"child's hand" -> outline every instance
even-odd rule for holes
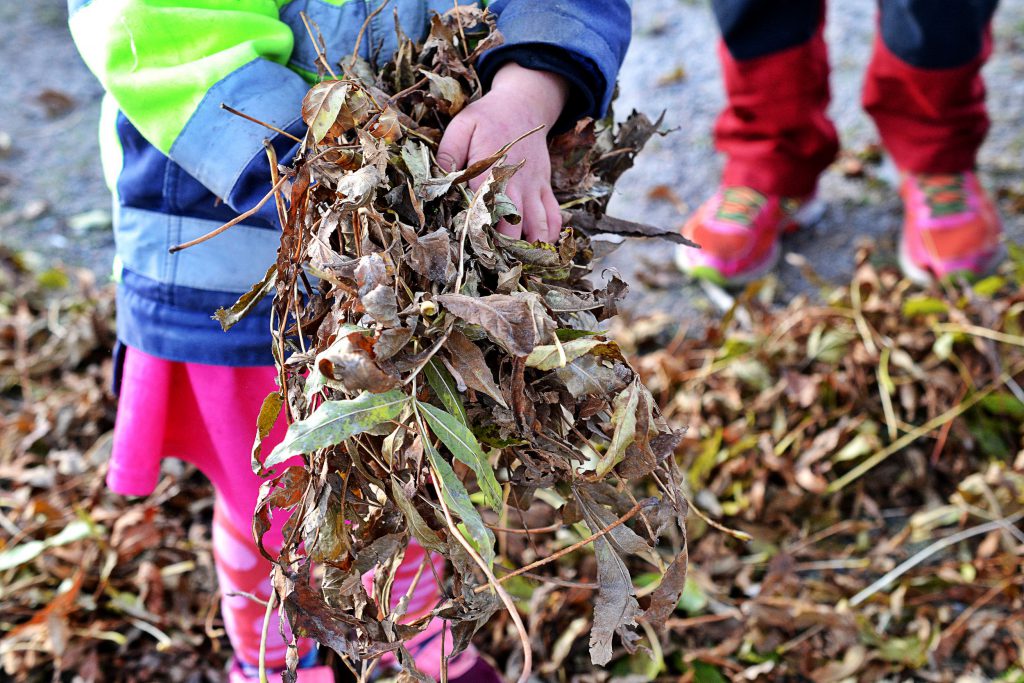
[[[551,170],[546,135],[561,114],[568,95],[568,86],[562,77],[548,72],[527,69],[510,62],[498,71],[489,92],[457,115],[446,130],[439,146],[437,157],[442,167],[447,169],[464,168],[469,164],[493,153],[507,143],[543,123],[547,128],[529,136],[512,147],[508,154],[508,163],[526,163],[509,181],[505,192],[520,211],[524,221],[514,226],[501,219],[496,229],[504,235],[535,241],[556,242],[561,230],[560,211],[551,187]],[[474,190],[482,183],[486,176],[479,176],[469,183]]]

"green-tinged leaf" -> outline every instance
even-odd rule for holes
[[[67,272],[60,268],[51,268],[37,274],[36,278],[38,283],[42,288],[54,290],[62,290],[67,288],[71,282]]]
[[[324,139],[335,125],[345,105],[351,87],[348,82],[337,80],[327,80],[313,86],[304,98],[301,111],[304,122],[309,126],[315,142],[319,142]]]
[[[996,392],[983,397],[979,404],[987,411],[994,414],[1008,417],[1019,422],[1024,420],[1024,404],[1012,394],[1005,392]]]
[[[701,614],[707,606],[709,600],[699,585],[692,577],[688,576],[686,579],[684,588],[676,608],[686,612],[689,616],[695,616]]]
[[[1005,278],[997,275],[992,275],[982,279],[975,283],[972,288],[975,293],[984,297],[992,297],[999,293],[1007,283]]]
[[[311,401],[314,396],[326,386],[326,379],[315,364],[307,377],[306,376],[303,392],[307,405]]]
[[[582,338],[576,340],[563,343],[559,345],[543,345],[535,347],[526,360],[526,366],[543,371],[552,370],[559,367],[563,367],[568,363],[588,353],[595,347],[607,343],[599,339],[589,338]]]
[[[430,386],[438,397],[449,413],[457,417],[461,423],[468,425],[468,421],[462,399],[459,393],[454,379],[445,367],[436,358],[430,360],[424,367],[424,373]]]
[[[912,317],[920,315],[941,314],[948,312],[948,306],[946,302],[936,298],[923,295],[916,295],[908,298],[904,303],[902,309],[904,317]]]
[[[71,522],[55,535],[41,540],[28,541],[7,549],[0,551],[0,571],[5,571],[26,563],[38,557],[50,548],[61,546],[93,536],[103,535],[105,531],[103,527],[95,526],[84,520],[78,519]]]
[[[556,337],[562,342],[568,342],[587,337],[590,337],[601,334],[599,331],[586,330],[580,329],[561,328],[556,331]]]
[[[464,422],[460,422],[456,417],[427,403],[419,403],[418,405],[433,432],[447,447],[456,458],[471,468],[476,475],[478,485],[486,500],[488,505],[496,511],[500,511],[502,503],[501,489],[496,479],[494,471],[476,438]]]
[[[818,325],[812,331],[807,340],[807,355],[809,360],[819,360],[826,363],[836,363],[846,355],[849,343],[856,337],[856,333],[845,329],[832,328],[826,329],[824,325]]]
[[[627,448],[636,439],[637,421],[636,414],[640,393],[635,382],[617,395],[613,402],[613,409],[612,422],[614,426],[614,431],[611,443],[596,465],[595,473],[601,477],[620,462],[624,456]]]
[[[429,439],[423,439],[423,445],[433,468],[438,477],[442,495],[449,508],[462,519],[463,524],[460,530],[489,566],[493,566],[494,556],[494,535],[485,525],[478,511],[471,501],[468,493],[450,465],[431,444]],[[421,408],[427,404],[419,404]]]
[[[955,336],[947,331],[937,337],[933,345],[933,351],[938,358],[942,360],[948,360],[952,354],[955,341]]]
[[[727,679],[723,676],[718,668],[711,664],[698,660],[693,663],[694,679],[695,683],[728,683]]]
[[[401,151],[401,156],[406,166],[412,177],[414,187],[418,187],[421,183],[430,178],[430,164],[429,153],[425,145],[409,138],[404,144]]]
[[[284,439],[267,457],[264,466],[269,468],[297,454],[310,453],[324,447],[340,444],[352,436],[361,433],[396,417],[410,398],[397,389],[379,394],[363,393],[355,399],[325,402],[308,418],[290,425]]]
[[[248,292],[244,294],[229,308],[218,308],[213,317],[220,323],[223,330],[227,331],[254,309],[263,298],[272,291],[277,281],[277,265],[273,264],[266,272],[263,279],[254,285]]]
[[[270,432],[278,419],[284,402],[283,393],[276,391],[267,395],[262,404],[257,420],[257,432],[251,452],[251,467],[255,473],[262,474],[263,468],[260,459],[263,441]]]

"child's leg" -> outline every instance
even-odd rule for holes
[[[255,435],[257,415],[263,400],[275,387],[273,367],[236,368],[175,363],[176,373],[171,403],[175,407],[177,428],[167,439],[167,452],[193,463],[212,481],[215,492],[213,535],[214,556],[222,598],[222,614],[226,630],[238,660],[247,665],[257,665],[265,606],[241,594],[248,594],[265,601],[272,594],[269,579],[271,564],[259,552],[252,538],[252,520],[261,481],[250,468],[250,449]],[[287,645],[280,635],[275,613],[268,631],[266,661],[268,668],[284,667]],[[282,546],[281,529],[288,516],[278,515],[271,529],[264,537],[265,546],[272,554]],[[299,640],[299,656],[303,657],[313,651],[314,645],[311,640]],[[267,439],[271,445],[283,437],[284,427],[280,422]]]
[[[973,169],[977,151],[985,137],[989,124],[984,102],[985,90],[980,71],[991,50],[990,21],[998,0],[881,0],[880,5],[880,29],[865,83],[863,101],[896,165],[902,170],[917,173],[954,173]]]
[[[712,6],[723,35],[719,49],[728,103],[717,122],[714,131],[717,148],[727,156],[722,185],[750,187],[766,195],[801,198],[813,193],[819,175],[833,160],[838,150],[837,133],[825,114],[829,98],[827,49],[823,38],[824,0],[713,0]]]
[[[248,665],[257,663],[265,607],[237,593],[248,593],[266,601],[272,590],[268,578],[271,566],[259,553],[252,540],[251,527],[261,481],[250,469],[250,448],[255,435],[257,414],[266,395],[275,388],[273,368],[232,368],[188,365],[188,381],[177,384],[189,387],[198,410],[196,422],[181,422],[204,426],[212,447],[204,451],[217,455],[196,463],[214,484],[216,495],[213,536],[215,558],[222,595],[222,610],[226,629],[240,660]],[[444,559],[433,554],[426,562],[427,553],[413,541],[398,571],[392,592],[394,605],[414,585],[405,620],[413,620],[432,610],[442,595],[436,581],[444,578]],[[407,643],[421,670],[437,678],[440,670],[442,620],[434,619],[423,634]],[[266,661],[268,666],[277,668],[284,665],[287,644],[279,636],[276,615],[269,629]],[[283,545],[282,528],[288,516],[279,514],[264,537],[264,545],[272,554]],[[454,678],[473,666],[477,658],[472,651],[450,663],[449,673]],[[284,437],[285,426],[282,418],[265,440],[263,449],[265,454]],[[300,659],[312,651],[313,641],[299,640]],[[446,637],[446,652],[451,650],[451,632]],[[285,465],[302,464],[297,458]]]

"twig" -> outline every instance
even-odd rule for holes
[[[975,536],[1006,528],[1024,517],[1024,512],[1019,512],[1009,517],[975,526],[939,540],[920,551],[887,573],[851,598],[849,603],[851,607],[855,607],[867,600],[879,591],[885,588],[898,578],[934,554],[949,546]]]
[[[748,542],[752,540],[752,536],[745,532],[729,528],[718,522],[710,518],[685,495],[680,492],[683,496],[687,503],[688,509],[692,510],[695,514],[711,527],[744,542]]]
[[[322,44],[322,35],[320,41],[317,40],[313,33],[310,20],[304,11],[300,11],[300,17],[302,20],[310,39],[313,43],[317,54],[318,60],[335,81],[339,79],[328,63]]]
[[[353,49],[349,64],[349,69],[354,68],[355,63],[358,58],[358,55],[364,35],[370,23],[384,8],[388,4],[389,0],[384,0],[378,7],[368,14],[358,33]]]
[[[276,193],[288,178],[287,176],[282,176],[279,180],[272,188],[255,206],[214,230],[202,236],[187,242],[169,247],[169,253],[175,253],[207,241],[231,228],[257,213]]]
[[[1005,333],[970,324],[940,323],[934,326],[937,332],[945,332],[962,333],[983,338],[1010,345],[1024,347],[1024,337]]]
[[[269,683],[268,681],[265,658],[270,619],[274,608],[277,596],[276,591],[272,591],[269,599],[267,605],[262,626],[259,653],[259,675],[260,683]]]
[[[644,507],[654,504],[649,500],[639,502],[622,516],[597,532],[571,545],[556,552],[549,556],[518,569],[500,578],[496,581],[500,583],[554,561],[586,545],[603,536],[633,517]],[[488,589],[489,585],[482,585],[473,590],[478,594]]]
[[[670,619],[665,622],[665,628],[676,631],[682,631],[694,627],[717,622],[732,620],[740,621],[743,615],[737,611],[721,614],[702,615],[697,617]]]
[[[511,528],[488,524],[484,525],[494,531],[515,534],[540,534],[553,532],[563,528],[564,524],[558,523],[543,527],[534,529],[526,528]]]
[[[452,519],[450,512],[444,500],[438,481],[440,477],[436,472],[432,472],[431,483],[437,494],[441,508],[450,532],[464,548],[488,579],[489,583],[478,587],[476,592],[483,592],[478,589],[493,589],[506,608],[514,624],[522,644],[523,652],[523,669],[516,683],[528,683],[532,669],[532,650],[527,632],[512,598],[502,586],[486,563],[472,546],[464,537]],[[503,578],[509,578],[515,574],[511,574]]]
[[[225,103],[221,103],[220,108],[240,117],[269,129],[296,142],[301,143],[301,139],[273,125],[260,120],[231,107]]]
[[[275,150],[268,140],[264,140],[264,144],[267,155],[270,168],[272,185],[276,186],[280,179],[277,166],[277,156]],[[280,190],[275,190],[274,195],[275,203],[277,208],[279,221],[283,230],[287,223],[287,211],[285,205],[284,198]]]
[[[399,99],[412,92],[427,82],[428,78],[425,76],[411,86],[400,91],[389,97],[388,102],[390,104],[394,103]]]
[[[244,597],[252,601],[265,606],[268,604],[269,600],[264,600],[252,593],[243,591],[233,591],[226,594],[229,597],[235,597],[237,596]]]

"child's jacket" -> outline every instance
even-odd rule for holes
[[[302,100],[316,72],[316,54],[299,14],[303,11],[321,30],[332,65],[353,51],[359,31],[379,0],[69,0],[71,33],[86,63],[107,90],[101,117],[101,149],[105,175],[115,198],[115,232],[119,275],[117,328],[120,342],[169,360],[236,366],[269,364],[269,300],[225,335],[210,315],[219,307],[229,305],[258,281],[275,258],[280,230],[272,201],[257,215],[209,241],[171,256],[168,247],[203,235],[256,204],[269,189],[269,169],[263,141],[269,134],[281,160],[288,161],[295,150],[293,141],[221,109],[223,103],[300,137],[306,130],[299,116]],[[485,83],[508,60],[562,74],[573,86],[572,116],[600,116],[607,106],[631,32],[629,0],[491,0],[505,43],[484,55],[478,67]],[[452,9],[456,0],[393,0],[369,22],[359,47],[362,57],[391,55],[396,47],[395,9],[405,33],[415,40],[426,37],[431,13]]]

